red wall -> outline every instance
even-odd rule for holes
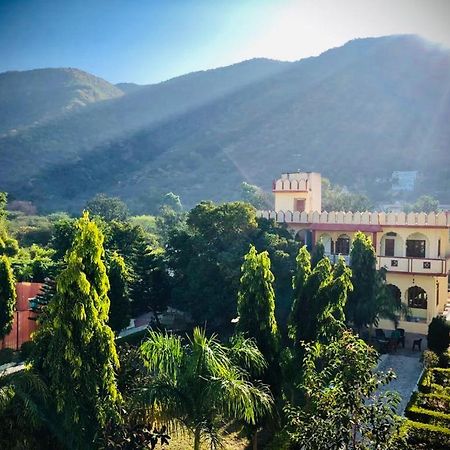
[[[16,308],[12,330],[1,342],[1,348],[11,348],[19,351],[21,344],[30,340],[31,333],[35,331],[37,324],[35,320],[31,320],[28,318],[36,315],[29,311],[29,299],[35,297],[41,289],[42,285],[41,283],[29,283],[24,282],[20,283],[16,283],[16,291],[17,295]]]

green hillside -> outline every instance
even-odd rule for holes
[[[39,123],[85,106],[92,103],[121,96],[123,92],[115,86],[97,77],[77,69],[67,68],[60,69],[39,69],[27,71],[15,71],[0,73],[0,134]]]
[[[331,180],[368,193],[376,200],[388,194],[392,170],[419,170],[419,190],[436,195],[443,201],[449,201],[450,107],[450,52],[434,46],[414,36],[394,36],[380,38],[354,40],[342,47],[330,50],[317,57],[285,64],[256,60],[212,71],[195,73],[157,85],[148,86],[117,99],[88,107],[71,116],[0,141],[0,189],[9,190],[16,198],[30,199],[46,210],[79,209],[89,197],[100,191],[121,196],[137,211],[149,210],[161,193],[173,191],[181,195],[187,206],[204,199],[229,200],[238,197],[240,183],[245,180],[269,189],[271,180],[281,172],[300,169],[320,171]],[[271,68],[261,75],[260,65]]]

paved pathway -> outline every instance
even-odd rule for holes
[[[389,369],[392,369],[398,377],[382,389],[383,390],[397,391],[401,395],[402,399],[397,411],[399,414],[403,414],[405,408],[421,374],[423,367],[420,361],[420,352],[415,352],[407,355],[395,353],[382,355],[377,370],[385,372]]]

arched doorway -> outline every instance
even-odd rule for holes
[[[312,234],[311,230],[307,229],[302,229],[297,232],[295,236],[295,241],[299,242],[300,246],[306,245],[309,251],[310,250],[311,252],[312,246]]]
[[[412,308],[423,309],[427,310],[427,294],[425,290],[418,286],[413,286],[407,289],[407,297],[408,307]]]

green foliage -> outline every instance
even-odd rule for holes
[[[164,249],[159,247],[153,248],[142,243],[136,250],[134,256],[134,274],[131,287],[132,307],[133,317],[151,311],[158,326],[160,326],[159,319],[159,315],[167,310],[168,305],[171,295],[171,286],[170,277],[168,271],[166,257]]]
[[[147,215],[142,215],[138,216],[133,216],[129,218],[129,221],[131,225],[141,227],[144,231],[145,233],[150,234],[156,234],[157,232],[156,218],[155,216]]]
[[[76,223],[76,219],[66,218],[61,218],[63,219],[56,220],[53,225],[53,229],[52,238],[50,242],[51,248],[55,250],[54,259],[57,261],[63,259],[70,248],[74,240],[77,230]]]
[[[385,374],[374,372],[378,357],[376,351],[350,332],[346,331],[328,344],[306,344],[302,378],[299,388],[304,395],[300,406],[288,404],[285,409],[287,417],[287,429],[292,443],[305,450],[328,449],[332,450],[347,449],[390,449],[391,439],[398,429],[400,422],[395,413],[399,400],[398,394],[387,392],[380,395],[379,387],[389,382],[394,376],[392,372]]]
[[[423,195],[418,198],[416,202],[412,204],[406,204],[403,209],[405,213],[414,212],[423,212],[428,213],[433,212],[437,212],[439,208],[439,201],[433,197],[428,195]]]
[[[98,216],[108,222],[113,220],[122,221],[127,220],[129,213],[128,208],[124,202],[117,197],[110,197],[102,193],[97,195],[86,203],[86,210],[90,212],[92,216]]]
[[[49,431],[43,417],[48,398],[48,390],[40,377],[31,370],[25,369],[13,374],[0,376],[0,448],[17,450],[28,449],[45,450],[49,449],[62,450],[62,448]]]
[[[258,347],[268,362],[272,362],[277,354],[279,345],[279,335],[275,315],[275,296],[273,288],[274,277],[270,269],[271,265],[267,251],[258,253],[252,244],[249,251],[245,256],[241,271],[240,288],[238,294],[238,302],[237,307],[239,320],[237,330],[254,339]]]
[[[350,192],[344,188],[338,185],[333,186],[327,178],[322,178],[322,210],[327,211],[360,211],[360,212],[372,210],[373,204],[366,195],[357,193]]]
[[[435,450],[448,450],[448,442],[450,442],[450,430],[446,428],[415,422],[410,420],[406,420],[401,428],[399,439],[395,446],[396,448],[408,450],[420,450],[424,449]]]
[[[242,200],[250,204],[257,209],[263,210],[272,210],[274,203],[273,195],[270,195],[257,186],[248,183],[244,181],[241,185],[241,192]]]
[[[73,245],[66,258],[67,266],[57,278],[57,294],[52,299],[47,307],[48,319],[42,323],[35,336],[37,348],[34,365],[47,380],[53,404],[62,422],[62,426],[69,442],[77,448],[92,444],[99,429],[116,416],[117,407],[121,398],[116,386],[115,373],[119,363],[115,347],[113,331],[106,325],[110,304],[108,297],[109,284],[103,259],[103,236],[86,212],[76,224],[76,233]]]
[[[439,356],[434,352],[430,350],[424,350],[422,354],[421,359],[425,368],[427,368],[438,367],[439,363]]]
[[[249,340],[236,340],[230,348],[220,343],[215,336],[208,338],[202,330],[195,328],[192,336],[186,346],[179,337],[151,331],[147,341],[140,347],[146,366],[153,375],[141,389],[141,398],[145,405],[150,406],[155,417],[161,421],[176,424],[194,433],[194,450],[200,450],[200,441],[209,440],[214,449],[221,441],[219,429],[230,420],[243,420],[249,423],[255,423],[259,417],[266,415],[272,409],[272,398],[266,385],[249,382],[250,372],[261,372],[265,367],[265,360],[253,342]]]
[[[427,343],[428,341],[428,348],[433,351],[439,355],[446,351],[450,345],[450,324],[444,316],[438,316],[433,318],[429,325],[428,330]]]
[[[10,348],[3,348],[5,349],[0,349],[0,365],[6,364],[12,362],[14,359],[14,350]]]
[[[54,261],[55,250],[43,248],[35,244],[34,244],[29,248],[21,248],[16,256],[12,259],[12,263],[17,280],[19,281],[44,282],[47,277],[54,278],[60,269],[60,265]]]
[[[130,319],[130,309],[129,286],[131,280],[131,276],[123,258],[116,252],[113,253],[109,259],[108,275],[110,286],[109,294],[110,304],[109,319],[108,323],[112,330],[118,333],[129,325]]]
[[[297,270],[293,278],[294,298],[289,324],[289,333],[296,346],[302,341],[308,343],[316,341],[326,342],[333,338],[343,328],[344,316],[343,312],[347,299],[348,292],[353,288],[350,280],[351,272],[349,268],[345,266],[345,261],[341,257],[333,267],[328,258],[324,258],[312,269],[311,264],[311,257],[305,245],[300,250],[297,257]]]
[[[181,309],[190,313],[195,321],[200,324],[206,321],[213,326],[228,326],[236,311],[236,300],[239,287],[239,269],[244,255],[257,229],[257,224],[254,209],[249,205],[239,202],[216,205],[211,202],[202,202],[188,213],[187,228],[177,229],[170,235],[167,248],[170,267],[173,271],[174,287],[173,292],[175,304]]]
[[[325,249],[323,244],[321,240],[317,242],[312,251],[311,256],[311,267],[314,269],[317,265],[324,257],[325,253]]]
[[[23,342],[20,348],[20,360],[23,361],[28,361],[32,356],[34,352],[35,347],[35,343],[32,341],[25,341],[27,342]]]
[[[14,312],[16,304],[16,298],[17,296],[15,286],[15,279],[9,258],[5,255],[0,256],[0,339],[3,339],[12,329],[14,317]]]

